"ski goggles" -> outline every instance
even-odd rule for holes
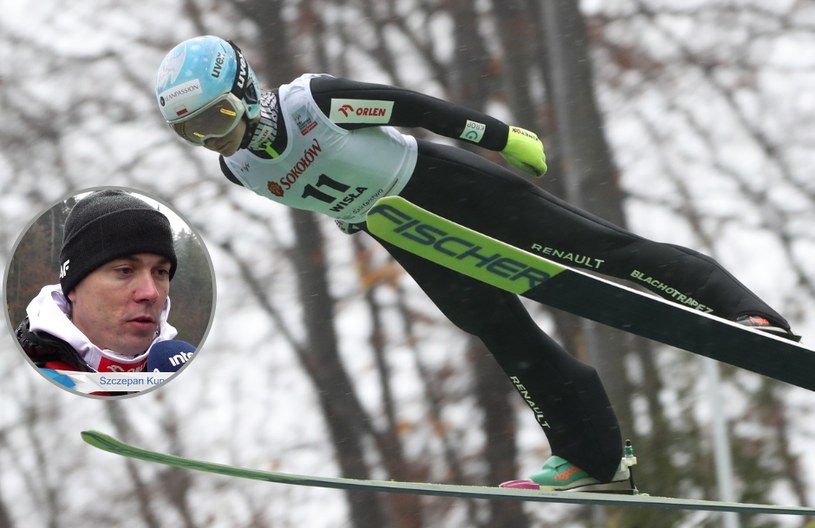
[[[238,124],[243,116],[245,109],[243,103],[233,93],[226,93],[204,106],[179,120],[168,123],[173,130],[184,139],[201,146],[206,139],[222,137],[231,132]]]

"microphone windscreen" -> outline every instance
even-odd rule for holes
[[[165,340],[153,344],[149,352],[146,367],[146,372],[176,372],[190,360],[195,352],[195,346],[182,340]]]

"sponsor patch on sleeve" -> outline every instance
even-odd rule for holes
[[[393,108],[394,101],[353,99],[332,99],[329,117],[331,121],[338,124],[349,123],[386,124],[390,121]]]
[[[466,124],[460,138],[475,143],[480,143],[484,135],[484,133],[487,125],[470,120],[467,120]]]

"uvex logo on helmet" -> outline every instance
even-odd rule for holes
[[[223,68],[224,63],[226,59],[224,53],[219,51],[216,57],[214,62],[215,62],[211,75],[214,78],[220,78]]]
[[[235,81],[235,87],[241,90],[245,88],[246,81],[248,76],[248,68],[247,63],[242,53],[238,52],[237,54],[238,62],[238,70]]]

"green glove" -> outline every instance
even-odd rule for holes
[[[542,143],[536,134],[530,131],[510,125],[507,143],[505,147],[500,153],[507,162],[516,167],[535,176],[541,176],[545,174],[547,170],[546,159]]]

